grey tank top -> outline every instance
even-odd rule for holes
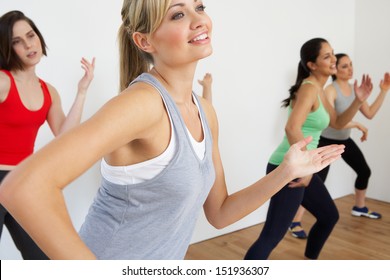
[[[172,131],[176,134],[177,144],[174,157],[165,169],[155,177],[145,182],[131,185],[120,185],[114,184],[102,178],[102,183],[79,232],[81,237],[86,244],[99,259],[157,259],[183,259],[188,248],[198,216],[215,180],[215,172],[212,159],[212,138],[205,114],[199,102],[199,110],[203,120],[206,147],[204,156],[202,160],[197,156],[193,148],[183,119],[175,103],[166,90],[152,75],[144,73],[132,82],[145,82],[155,87],[160,93],[165,102],[173,124]],[[198,97],[193,93],[194,99]]]
[[[338,115],[339,115],[349,108],[350,104],[351,105],[355,98],[355,93],[353,87],[352,88],[352,92],[350,96],[345,96],[342,92],[337,82],[335,80],[332,84],[335,88],[337,94],[335,102],[335,110],[337,114]],[[338,130],[333,128],[329,126],[322,132],[321,136],[322,136],[329,139],[341,140],[345,140],[349,138],[351,134],[351,128]]]

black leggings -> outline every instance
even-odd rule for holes
[[[3,225],[7,225],[6,226],[16,246],[22,255],[23,259],[28,260],[47,260],[48,258],[34,242],[30,237],[17,222],[5,208],[0,204],[0,238],[2,233]],[[0,170],[0,183],[4,178],[9,171]]]
[[[371,171],[367,163],[363,154],[355,142],[350,138],[346,140],[335,140],[326,138],[321,136],[320,138],[318,147],[334,144],[341,144],[345,145],[345,150],[342,156],[343,160],[356,172],[357,176],[355,183],[355,188],[359,190],[364,190],[367,188],[370,176],[371,175]],[[330,167],[330,166],[328,166],[321,171],[317,173],[325,183]]]
[[[287,186],[283,187],[280,191],[271,198],[265,223],[262,231],[259,237],[249,249],[244,259],[250,260],[259,259],[267,259],[273,250],[283,238],[287,231],[298,209],[299,205],[303,205],[316,219],[315,223],[312,227],[308,235],[307,243],[305,253],[306,258],[311,259],[317,259],[324,244],[331,233],[339,218],[338,211],[334,202],[322,181],[315,173],[312,179],[307,187],[301,187],[291,188]],[[267,169],[267,173],[269,173],[278,166],[268,164]]]

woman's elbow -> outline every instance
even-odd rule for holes
[[[15,193],[15,187],[13,187],[13,185],[12,180],[10,183],[10,180],[7,180],[7,177],[1,182],[0,187],[0,204],[4,206],[5,208],[9,207],[7,206],[14,201]]]
[[[342,120],[338,119],[331,120],[333,119],[331,119],[329,124],[329,128],[330,127],[334,129],[341,130],[339,129],[344,129],[345,127],[348,123],[349,122],[339,122]]]
[[[224,223],[214,222],[210,222],[210,223],[215,229],[220,230],[226,227],[228,225],[222,224]]]
[[[0,203],[1,205],[5,205],[7,200],[7,196],[8,197],[6,193],[5,193],[3,188],[1,184],[0,187]]]
[[[299,126],[297,126],[293,124],[287,124],[285,127],[285,134],[288,136],[293,135],[296,131],[300,131],[301,129],[301,127]]]
[[[228,225],[223,221],[223,219],[216,217],[211,217],[206,215],[206,217],[208,221],[210,224],[211,225],[215,228],[219,230],[224,228]]]
[[[0,185],[0,204],[7,208],[12,208],[15,206],[23,205],[23,201],[27,201],[31,198],[31,194],[28,189],[29,183],[28,178],[25,178],[19,174],[15,174],[13,170],[7,174],[3,180]]]
[[[336,123],[335,123],[328,125],[334,129],[339,130],[340,130],[344,128],[346,126],[342,126]]]

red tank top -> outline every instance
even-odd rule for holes
[[[15,81],[11,73],[5,70],[0,70],[9,76],[10,80],[10,89],[8,95],[4,101],[0,103],[0,164],[7,165],[16,165],[34,152],[34,147],[35,141],[39,128],[45,121],[52,102],[46,83],[39,79],[44,97],[44,101],[42,106],[39,110],[31,111],[24,106],[20,98]]]

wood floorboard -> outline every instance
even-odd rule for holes
[[[371,199],[367,199],[367,207],[382,214],[382,219],[376,220],[367,218],[351,216],[350,212],[354,202],[354,195],[350,195],[334,200],[337,206],[341,217],[325,245],[320,255],[319,259],[326,260],[390,260],[390,203],[383,202]],[[190,245],[187,253],[185,259],[190,260],[242,260],[247,250],[258,236],[263,226],[263,223],[211,239]],[[297,239],[293,237],[287,232],[284,238],[274,250],[270,256],[269,260],[299,260],[303,258],[306,241]],[[302,224],[307,231],[314,222],[314,218],[310,213],[306,212]]]

